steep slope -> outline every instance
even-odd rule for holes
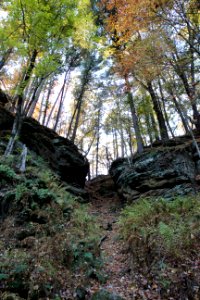
[[[31,118],[25,118],[22,127],[20,138],[21,141],[26,144],[27,147],[41,156],[44,160],[48,162],[49,166],[60,176],[62,180],[66,182],[80,187],[84,187],[85,181],[89,168],[89,164],[86,158],[80,153],[75,145],[69,140],[60,136],[50,129],[46,127],[41,125],[35,120]],[[0,137],[6,139],[12,127],[14,116],[2,106],[0,104]]]
[[[28,155],[26,172],[22,174],[18,171],[17,163],[18,165],[19,154],[17,153],[7,159],[0,156],[0,299],[5,300],[12,300],[27,299],[31,300],[44,299],[75,299],[80,286],[87,286],[89,279],[88,275],[91,269],[98,266],[97,261],[100,260],[98,246],[100,235],[100,230],[95,218],[89,215],[87,205],[80,204],[81,196],[76,197],[67,191],[68,185],[62,182],[58,176],[50,170],[47,164],[39,157],[29,151]]]

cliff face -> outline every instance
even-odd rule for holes
[[[46,127],[39,124],[38,122],[31,118],[25,118],[23,124],[21,132],[20,140],[31,150],[35,152],[48,162],[50,167],[60,176],[62,180],[70,184],[82,187],[84,186],[86,177],[89,169],[89,163],[78,150],[76,146],[69,140],[65,138],[61,137],[52,130]],[[4,136],[8,134],[12,127],[14,116],[9,112],[2,106],[0,104],[0,136]]]
[[[199,179],[199,161],[200,161],[195,148],[190,138],[184,137],[186,138],[177,138],[168,142],[164,145],[150,149],[146,149],[145,152],[140,155],[136,155],[130,159],[119,159],[113,162],[110,169],[110,174],[113,178],[119,192],[125,200],[131,202],[136,199],[143,197],[154,196],[161,196],[166,198],[170,198],[177,195],[183,195],[191,192],[195,192],[199,187],[198,183]]]

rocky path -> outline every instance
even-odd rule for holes
[[[87,187],[90,194],[91,202],[91,206],[90,213],[96,216],[102,228],[102,238],[100,244],[100,248],[104,263],[104,271],[107,276],[107,283],[101,284],[94,280],[91,283],[91,294],[100,289],[103,289],[115,295],[121,296],[123,299],[130,300],[134,300],[134,287],[130,272],[128,255],[126,249],[126,247],[120,238],[119,231],[119,226],[117,223],[122,205],[120,200],[114,190],[113,184],[109,177],[103,176],[96,179]],[[114,295],[112,299],[116,299]]]

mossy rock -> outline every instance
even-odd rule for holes
[[[126,300],[121,297],[113,293],[111,293],[107,291],[102,289],[103,290],[100,290],[94,294],[93,295],[91,298],[91,300]]]

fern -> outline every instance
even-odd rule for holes
[[[119,221],[122,237],[129,243],[135,258],[141,261],[142,254],[145,262],[145,257],[149,256],[149,252],[153,263],[153,259],[159,260],[163,257],[168,256],[183,258],[186,253],[192,251],[192,246],[199,238],[198,230],[200,223],[200,200],[196,197],[181,197],[183,198],[178,198],[173,201],[168,201],[161,199],[146,199],[127,207],[123,210]]]

